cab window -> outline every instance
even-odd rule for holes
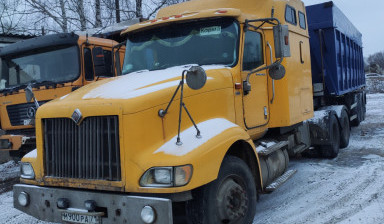
[[[84,48],[84,62],[85,78],[87,81],[91,81],[94,80],[94,72],[93,67],[92,56],[91,49],[89,48]]]
[[[243,64],[243,70],[252,70],[262,65],[263,63],[262,37],[260,33],[249,31],[245,33],[244,47]]]
[[[294,24],[292,25],[297,25],[296,10],[292,7],[288,5],[286,6],[285,19],[288,23]]]
[[[112,77],[113,76],[112,69],[112,55],[111,51],[107,50],[103,50],[104,57],[105,63],[106,72],[104,76],[108,77]]]
[[[306,23],[305,14],[299,11],[298,14],[299,12],[299,24],[302,29],[306,29]]]

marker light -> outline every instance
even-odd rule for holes
[[[224,14],[222,13],[227,13],[227,10],[218,10],[217,13]]]

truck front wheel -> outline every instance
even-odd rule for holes
[[[193,199],[187,202],[186,207],[186,211],[188,222],[195,224],[228,223],[233,224],[252,223],[256,210],[256,204],[257,196],[254,178],[250,170],[244,161],[236,157],[231,156],[227,156],[223,162],[217,179],[214,181],[192,192]]]

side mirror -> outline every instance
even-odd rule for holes
[[[200,89],[205,85],[207,78],[207,76],[204,69],[202,67],[198,66],[193,66],[187,71],[186,76],[186,82],[188,86],[192,89],[196,90]]]
[[[291,56],[290,49],[289,38],[289,34],[288,25],[277,25],[273,27],[274,40],[275,48],[275,58],[280,58],[289,57]]]
[[[104,55],[103,48],[99,47],[94,47],[92,51],[93,56],[94,68],[95,76],[99,76],[104,75],[107,73]]]
[[[26,101],[29,102],[34,98],[34,94],[32,90],[32,88],[29,84],[25,89],[25,91]]]
[[[276,64],[276,65],[270,68],[269,71],[269,76],[274,80],[278,80],[282,79],[285,75],[286,71],[283,65],[279,64]]]

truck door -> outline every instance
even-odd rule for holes
[[[255,128],[266,125],[269,119],[268,98],[268,78],[265,70],[264,70],[251,75],[249,81],[251,85],[251,89],[248,93],[243,95],[243,104],[244,122],[247,129]],[[242,72],[242,80],[245,80],[249,72],[260,67],[265,66],[264,51],[263,34],[259,32],[248,31],[244,33],[243,49]]]

